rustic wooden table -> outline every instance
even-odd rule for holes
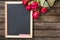
[[[33,37],[32,39],[14,39],[10,38],[12,39],[7,39],[3,36],[6,36],[4,34],[5,30],[4,27],[5,29],[4,23],[5,25],[5,17],[4,19],[5,15],[5,9],[4,11],[5,7],[4,4],[6,3],[4,1],[0,1],[0,40],[60,40],[60,0],[57,0],[54,6],[52,7],[51,8],[46,14],[39,16],[41,17],[37,20],[34,20],[34,27],[33,32],[34,30]]]

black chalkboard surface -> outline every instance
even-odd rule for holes
[[[14,1],[16,2],[10,2],[12,1],[8,2],[5,2],[5,37],[8,38],[32,38],[32,28],[33,24],[32,15],[32,11],[25,10],[27,9],[25,7],[22,3],[22,1],[18,2]]]

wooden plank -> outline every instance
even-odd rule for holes
[[[59,37],[60,37],[60,30],[35,30],[34,33],[34,37],[53,37],[51,38],[56,37],[54,38]]]
[[[34,38],[32,39],[24,39],[27,40],[60,40],[60,38]]]
[[[60,0],[56,0],[56,1],[53,7],[60,7]],[[4,7],[4,1],[0,1],[0,6],[3,5]],[[16,1],[20,1],[22,0],[18,0]],[[15,1],[16,0],[14,0],[14,1]]]
[[[5,21],[4,17],[2,18],[0,18],[0,23],[4,23]]]
[[[3,13],[5,13],[4,9],[2,10],[0,10],[0,22],[3,22],[4,23],[5,18],[5,14]]]
[[[33,38],[31,39],[24,39],[27,40],[60,40],[60,38]]]
[[[0,23],[0,30],[4,30],[5,28],[5,23]]]
[[[60,40],[60,38],[44,38],[44,40]]]
[[[1,10],[0,8],[0,16],[5,16],[5,10],[3,9]]]
[[[15,39],[17,38],[13,39],[15,38],[11,39],[13,38],[8,39],[4,37],[0,37],[0,40],[60,40],[60,38],[34,38],[26,39],[28,38],[24,39]]]
[[[5,37],[1,37],[0,35],[0,40],[5,40]]]
[[[3,37],[0,37],[1,40],[60,40],[60,38],[38,38],[26,39],[15,39],[17,38],[14,39],[10,38],[12,39],[7,39]]]
[[[60,23],[34,23],[34,30],[60,30]],[[0,29],[3,29],[4,31],[5,25],[4,23],[0,23]]]
[[[34,29],[37,30],[60,30],[60,23],[34,23]]]
[[[26,39],[11,39],[13,38],[9,39],[5,39],[4,37],[0,37],[1,39],[8,40],[60,40],[60,38],[38,38]]]
[[[34,23],[34,30],[60,30],[60,23]],[[0,29],[3,29],[3,31],[5,27],[5,23],[0,23]]]
[[[34,20],[35,23],[60,23],[60,16],[39,16],[41,17],[37,20]]]
[[[18,40],[18,38],[5,38],[5,40]],[[20,40],[21,40],[21,39],[20,38]]]
[[[0,8],[4,7],[5,5],[5,1],[0,1]]]
[[[60,23],[34,23],[34,30],[60,30]],[[3,29],[4,31],[5,25],[4,23],[0,23],[0,29],[2,30]]]
[[[0,30],[0,36],[5,36],[5,31],[4,30]]]
[[[56,37],[54,38],[59,37],[60,37],[60,30],[34,30],[34,35],[33,33],[34,37],[40,38],[38,37],[44,37],[42,38],[47,37],[52,37],[50,38]],[[0,30],[0,36],[4,36],[5,32],[4,34],[4,30]]]
[[[43,40],[43,38],[33,38],[27,39],[28,38],[22,40]],[[20,40],[20,39],[19,38],[19,40]]]

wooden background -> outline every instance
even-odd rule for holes
[[[13,39],[15,38],[11,39],[13,38],[9,39],[5,38],[5,34],[4,36],[5,32],[5,28],[4,30],[5,26],[4,27],[5,22],[5,17],[4,19],[5,15],[5,9],[4,11],[5,7],[4,4],[6,3],[4,1],[0,1],[0,40],[60,40],[60,0],[56,0],[55,5],[52,7],[51,8],[47,13],[43,15],[43,13],[38,20],[34,20],[34,25],[33,30],[34,34],[33,32],[33,38],[31,39]]]

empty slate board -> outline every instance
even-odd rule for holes
[[[23,6],[22,1],[18,2],[19,1],[10,2],[12,1],[8,2],[5,2],[5,37],[8,38],[32,38],[32,29],[33,23],[32,14],[32,10],[30,11],[26,10],[24,4]]]

